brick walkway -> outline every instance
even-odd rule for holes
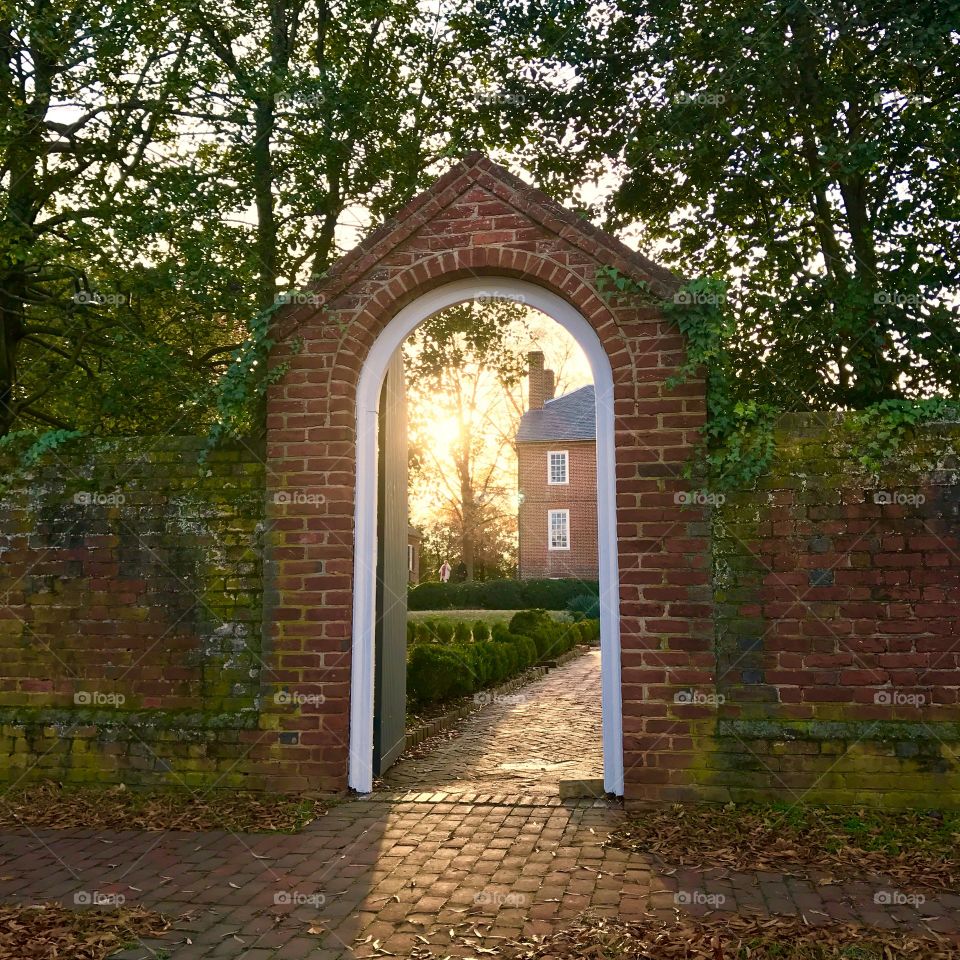
[[[488,705],[463,725],[459,736],[445,742],[423,759],[401,760],[384,776],[385,787],[396,790],[435,790],[450,794],[488,794],[557,797],[559,781],[603,778],[600,688],[600,651],[593,649],[544,677]]]
[[[156,945],[176,960],[293,960],[366,957],[478,957],[477,946],[492,948],[522,933],[542,933],[585,910],[634,917],[651,908],[669,917],[678,908],[696,913],[718,910],[802,915],[814,926],[831,918],[960,934],[960,896],[931,891],[915,906],[914,891],[895,891],[881,881],[824,885],[765,873],[677,870],[638,854],[603,847],[604,838],[623,816],[619,806],[602,801],[561,802],[555,797],[518,799],[514,786],[526,782],[524,770],[505,769],[494,796],[440,800],[427,791],[414,801],[406,794],[383,792],[342,804],[298,835],[235,835],[223,832],[185,833],[38,831],[0,836],[0,899],[28,901],[51,897],[72,905],[77,892],[88,898],[121,894],[128,903],[158,908],[174,920],[174,931]],[[487,785],[497,757],[480,760],[474,726],[487,730],[486,742],[512,745],[521,719],[495,705],[467,722],[464,735],[444,748],[469,745],[469,758],[455,768],[471,777],[451,784]],[[593,666],[581,658],[537,684],[538,691],[566,704]],[[540,708],[523,712],[523,729],[537,744],[547,743],[549,735],[539,724],[553,712],[539,700]],[[151,944],[123,953],[124,958],[155,957]],[[905,901],[898,906],[877,905],[878,894],[888,901]],[[407,767],[437,774],[438,765],[414,766]],[[513,765],[513,751],[499,758]]]

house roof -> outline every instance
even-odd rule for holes
[[[516,442],[532,442],[562,440],[596,440],[595,388],[592,384],[546,402],[542,409],[528,411],[522,415],[516,438]]]

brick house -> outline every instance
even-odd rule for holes
[[[537,351],[529,354],[529,408],[523,415],[515,438],[518,460],[519,502],[519,575],[521,579],[571,577],[596,580],[599,574],[598,543],[595,392],[593,384],[559,397],[554,397],[555,374],[544,368],[544,355]]]

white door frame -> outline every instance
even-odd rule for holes
[[[616,519],[613,377],[609,360],[594,329],[574,307],[548,290],[526,281],[501,277],[461,279],[431,290],[400,310],[377,337],[362,368],[357,389],[357,422],[354,589],[352,643],[349,759],[349,786],[362,794],[373,790],[374,638],[376,612],[378,407],[382,385],[389,362],[408,335],[423,321],[448,307],[479,297],[510,299],[538,310],[554,319],[574,337],[589,360],[595,385],[597,426],[596,432],[601,643],[601,687],[605,791],[622,796],[624,779],[619,614],[619,590]]]

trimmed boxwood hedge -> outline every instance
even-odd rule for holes
[[[454,583],[426,582],[411,588],[408,598],[408,609],[413,610],[474,609],[519,610],[530,608],[541,608],[551,610],[565,610],[573,599],[591,595],[599,596],[599,587],[597,582],[574,579],[545,579],[541,580],[495,580]]]
[[[555,622],[544,608],[519,611],[508,624],[498,623],[492,627],[481,621],[474,623],[438,619],[418,622],[413,632],[413,641],[408,649],[407,688],[409,698],[420,706],[471,694],[488,686],[499,684],[540,662],[554,659],[579,643],[593,643],[599,636],[599,621],[585,620],[574,623]]]

